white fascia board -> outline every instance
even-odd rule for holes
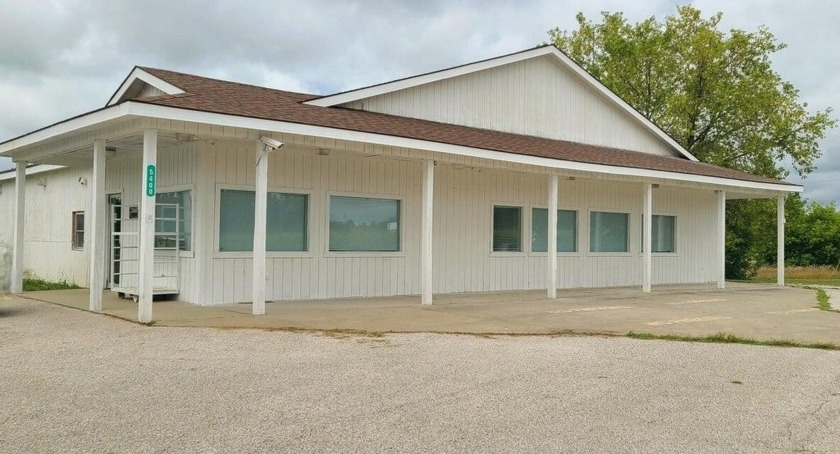
[[[181,94],[185,91],[139,68],[134,68],[124,82],[109,100],[106,106],[111,106],[119,102],[126,92],[136,80],[140,80],[149,84],[169,95]]]
[[[122,104],[129,107],[127,114],[131,115],[242,128],[271,132],[296,134],[406,148],[520,164],[556,169],[635,177],[643,179],[658,179],[679,182],[699,183],[752,190],[789,193],[802,192],[802,186],[758,182],[665,171],[612,166],[554,159],[463,146],[431,141],[312,125],[183,109],[130,101]]]
[[[27,176],[30,175],[38,174],[65,168],[64,166],[52,165],[41,164],[38,165],[27,167],[25,173]],[[10,171],[0,174],[0,181],[14,180],[16,176],[16,171]]]
[[[323,107],[330,107],[405,89],[467,74],[513,63],[539,56],[550,54],[553,47],[546,46],[505,56],[464,65],[427,74],[402,79],[373,86],[327,96],[303,102],[307,104]]]
[[[546,46],[497,58],[474,63],[415,77],[412,77],[357,90],[341,93],[304,102],[308,104],[324,107],[330,107],[438,81],[546,55],[552,55],[563,65],[615,104],[686,158],[695,162],[699,160],[652,122],[609,89],[570,58],[554,46]]]
[[[24,147],[84,128],[126,116],[129,109],[127,102],[119,105],[104,108],[66,120],[17,138],[8,141],[0,144],[0,156],[4,155],[11,156],[15,150]]]

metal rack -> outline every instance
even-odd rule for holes
[[[139,296],[139,227],[142,217],[137,206],[111,205],[111,239],[110,243],[112,264],[111,269],[111,290],[123,298],[131,298],[136,302]],[[180,247],[180,207],[176,204],[155,204],[155,222],[153,268],[153,295],[174,295],[179,293],[180,271],[179,251]]]

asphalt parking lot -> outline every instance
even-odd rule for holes
[[[22,299],[0,299],[0,444],[4,452],[457,452],[746,452],[837,451],[840,439],[840,352],[807,349],[636,340],[616,337],[489,336],[426,334],[392,334],[376,337],[207,328],[147,327],[64,307]]]

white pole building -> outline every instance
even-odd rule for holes
[[[433,305],[437,294],[532,289],[554,299],[563,288],[629,286],[651,293],[660,284],[705,283],[725,287],[725,209],[727,199],[777,199],[779,285],[784,283],[784,196],[803,191],[801,186],[703,163],[553,46],[543,46],[479,62],[326,96],[285,92],[153,68],[135,67],[104,107],[1,143],[0,154],[17,161],[17,171],[0,175],[0,212],[14,214],[0,219],[0,241],[13,249],[12,290],[21,292],[24,269],[49,279],[66,280],[91,288],[90,309],[102,310],[102,288],[138,299],[138,321],[152,322],[154,299],[163,293],[194,304],[251,303],[253,315],[265,314],[268,301],[415,295],[418,304]]]

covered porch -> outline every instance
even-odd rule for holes
[[[655,283],[653,224],[658,195],[664,191],[687,191],[702,195],[704,205],[715,209],[695,215],[714,227],[697,236],[695,249],[705,249],[701,275],[717,289],[724,289],[725,205],[728,198],[776,198],[778,205],[778,263],[784,264],[784,193],[768,183],[737,182],[724,179],[530,157],[374,135],[365,136],[317,127],[306,128],[262,120],[251,120],[162,108],[153,117],[147,107],[124,103],[109,117],[96,112],[6,143],[3,148],[17,161],[13,277],[13,291],[22,290],[26,195],[26,163],[92,167],[89,239],[90,273],[88,309],[104,311],[102,291],[106,282],[107,207],[106,162],[126,159],[119,171],[125,193],[134,193],[139,212],[138,304],[130,307],[140,322],[151,323],[155,289],[154,242],[157,177],[175,168],[187,179],[180,185],[196,191],[194,247],[180,255],[189,268],[182,289],[193,303],[214,302],[204,282],[231,275],[223,261],[233,263],[237,286],[249,297],[233,301],[253,301],[247,307],[252,315],[266,314],[265,300],[278,299],[267,293],[267,283],[290,267],[277,269],[277,259],[342,261],[348,269],[371,258],[370,254],[344,254],[330,250],[322,236],[320,244],[301,253],[273,255],[266,248],[267,202],[271,178],[280,180],[283,187],[328,198],[348,191],[308,185],[289,164],[297,163],[330,181],[336,168],[351,165],[371,178],[377,173],[402,189],[394,197],[412,209],[400,223],[400,250],[379,255],[402,266],[398,278],[410,284],[392,284],[401,301],[445,305],[451,291],[435,291],[459,286],[441,281],[451,278],[451,246],[492,225],[494,217],[465,227],[457,240],[446,223],[459,217],[458,206],[450,201],[470,188],[462,182],[472,179],[488,187],[479,198],[478,218],[497,206],[518,208],[520,217],[519,249],[496,249],[495,239],[479,245],[481,260],[494,263],[494,270],[516,267],[520,280],[543,290],[526,293],[555,301],[566,286],[560,283],[565,270],[586,259],[590,273],[622,272],[625,280],[640,284],[633,290],[650,294]],[[580,242],[571,256],[550,246],[541,254],[531,246],[531,209],[544,209],[547,218],[546,239],[558,238],[558,213],[566,204],[560,202],[567,193],[582,194],[598,186],[615,185],[614,195],[604,190],[600,201],[570,208],[579,211]],[[255,195],[252,250],[247,253],[228,254],[218,248],[218,195],[223,187],[250,189]],[[592,204],[627,213],[624,250],[617,254],[600,252],[587,238]],[[353,270],[344,272],[346,294],[351,292],[359,279]],[[364,177],[348,171],[338,179],[349,179],[366,188]],[[340,290],[329,289],[310,298],[316,305]],[[158,165],[159,152],[172,156],[168,166]],[[237,173],[231,185],[219,175],[224,171]],[[505,195],[492,188],[497,181],[509,186]],[[328,201],[320,201],[318,216],[324,215]],[[331,164],[323,169],[311,163],[317,159]],[[778,285],[784,284],[783,266],[779,266]],[[402,173],[388,174],[389,162]],[[328,278],[310,274],[312,282]],[[366,270],[369,281],[377,269]],[[329,264],[315,272],[330,272]],[[485,179],[489,172],[503,176]],[[527,190],[526,202],[517,198]],[[681,260],[691,263],[691,258],[683,254]],[[169,303],[154,304],[155,311]],[[355,190],[353,196],[366,194]]]

